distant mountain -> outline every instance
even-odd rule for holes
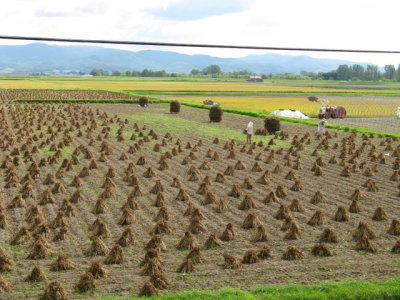
[[[341,64],[351,65],[355,62],[342,60],[313,58],[308,56],[297,56],[274,54],[252,55],[240,58],[223,58],[204,55],[189,55],[173,52],[148,50],[136,52],[95,46],[58,46],[41,43],[33,43],[28,45],[10,46],[0,46],[0,73],[32,73],[57,71],[61,72],[76,71],[87,73],[96,68],[110,71],[115,70],[123,71],[130,70],[142,70],[146,68],[153,70],[164,70],[168,72],[190,73],[191,69],[202,69],[211,64],[216,64],[220,66],[223,72],[239,71],[244,69],[257,74],[266,73],[291,73],[298,74],[303,70],[315,72],[326,72],[335,69]]]

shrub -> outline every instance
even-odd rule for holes
[[[223,111],[220,106],[216,105],[218,106],[213,106],[210,108],[209,117],[211,122],[219,122],[223,119],[222,118]]]
[[[180,111],[180,102],[175,100],[173,101],[171,101],[170,104],[170,113],[179,113]]]
[[[139,100],[139,105],[142,107],[147,107],[149,102],[147,97],[140,97]]]
[[[275,132],[280,130],[280,119],[275,117],[267,117],[264,122],[264,126],[266,130],[267,130],[269,134],[274,134]]]

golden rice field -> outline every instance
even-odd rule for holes
[[[345,93],[376,94],[377,90],[372,89],[350,88],[335,88],[302,86],[294,86],[265,83],[227,82],[210,82],[176,81],[151,81],[119,80],[111,79],[113,80],[83,79],[54,79],[48,80],[35,78],[29,79],[19,80],[0,80],[0,88],[15,89],[106,89],[130,91],[194,91],[215,92],[219,91],[230,92],[271,92],[275,93],[284,92],[298,92],[314,94],[323,93]],[[397,94],[400,92],[396,89],[381,89],[377,92],[388,94]]]
[[[272,97],[232,96],[214,96],[216,97],[209,96],[209,98],[218,103],[223,107],[257,110],[269,112],[280,109],[296,109],[312,117],[316,117],[322,104],[308,101],[306,97]],[[400,106],[400,98],[391,97],[324,97],[324,99],[328,99],[331,106],[342,106],[346,108],[349,117],[394,117],[398,106]],[[207,98],[204,96],[174,96],[173,98],[177,100],[191,102],[200,103]]]

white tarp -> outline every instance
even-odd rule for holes
[[[271,114],[279,116],[294,118],[303,119],[308,119],[310,118],[301,112],[297,110],[287,110],[281,109],[273,112]]]
[[[397,113],[396,114],[399,119],[400,117],[400,105],[397,110]]]

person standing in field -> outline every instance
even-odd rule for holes
[[[326,123],[326,119],[322,119],[319,123],[317,129],[317,133],[319,133],[324,134],[326,131],[325,125]]]
[[[254,124],[251,120],[248,124],[246,130],[245,128],[246,134],[246,142],[247,144],[251,144],[252,135],[254,134]]]

